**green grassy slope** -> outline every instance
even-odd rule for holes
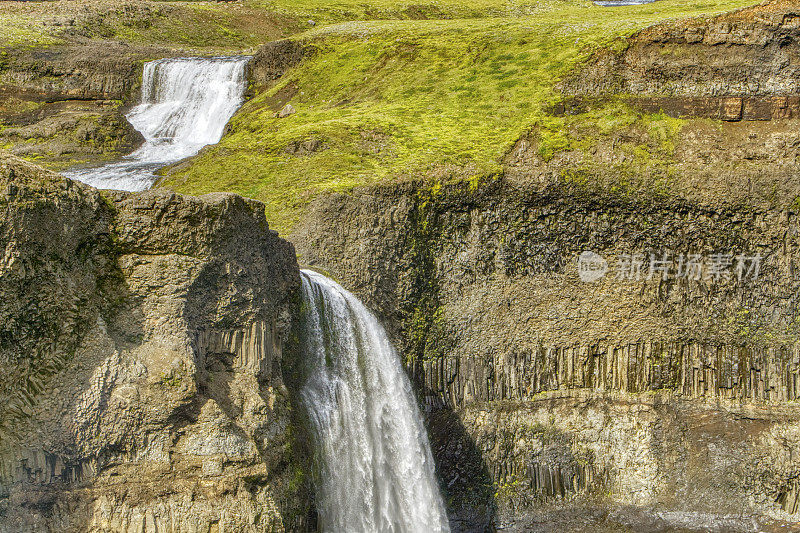
[[[546,0],[536,1],[514,0],[360,0],[248,0],[248,5],[259,6],[269,10],[325,24],[356,20],[405,19],[445,19],[507,17],[529,15],[549,10],[556,4],[565,3],[565,0]]]
[[[50,0],[52,1],[0,2],[0,48],[37,47],[68,43],[75,39],[110,39],[139,44],[171,45],[178,47],[240,51],[317,26],[356,20],[401,19],[442,19],[494,17],[528,15],[546,10],[565,0],[551,0],[547,2],[528,2],[513,0],[420,0],[414,1],[368,0],[241,0],[228,2],[156,0],[122,3],[111,0]]]
[[[478,1],[485,19],[359,21],[319,27],[297,37],[317,47],[317,53],[285,76],[278,85],[247,103],[231,122],[231,129],[220,144],[207,150],[189,164],[172,169],[162,184],[194,195],[224,189],[265,201],[270,222],[281,231],[289,231],[302,213],[302,207],[317,193],[346,190],[356,185],[419,177],[441,180],[477,177],[499,171],[501,158],[524,132],[536,127],[539,138],[539,155],[546,159],[574,141],[565,134],[568,118],[549,116],[544,110],[560,97],[554,87],[558,79],[600,46],[623,45],[621,38],[649,25],[669,19],[715,14],[754,4],[751,0],[662,1],[644,6],[607,9],[582,1],[551,2],[514,10],[509,2]],[[625,107],[609,109],[607,115],[586,116],[604,129],[632,119]],[[290,3],[304,14],[320,13],[320,0],[300,0]],[[275,118],[275,111],[289,101],[298,112],[286,118]],[[468,3],[452,0],[435,3],[438,9],[455,11]],[[360,2],[339,2],[332,5],[359,6],[355,15],[368,13]],[[277,0],[267,4],[279,10],[290,4],[289,0]],[[375,0],[368,5],[388,9],[389,0]],[[651,125],[655,131],[674,129],[674,124]],[[650,123],[662,119],[648,116]]]
[[[121,3],[108,0],[59,0],[43,2],[0,2],[0,49],[35,48],[96,40],[112,40],[144,45],[148,44],[202,50],[238,51],[255,47],[264,42],[287,36],[307,27],[307,23],[288,12],[280,12],[237,2],[153,2]]]

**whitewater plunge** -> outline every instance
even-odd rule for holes
[[[446,514],[435,476],[433,461],[425,429],[408,379],[403,369],[398,355],[378,321],[352,294],[322,275],[304,269],[302,276],[304,299],[304,360],[310,373],[300,393],[311,420],[318,468],[317,505],[322,530],[328,532],[362,532],[366,533],[403,532],[435,533],[449,531]]]
[[[144,135],[145,142],[140,148],[120,161],[98,167],[75,170],[63,173],[69,177],[99,188],[138,191],[150,188],[157,178],[154,173],[158,168],[196,154],[204,146],[216,143],[221,139],[226,124],[243,102],[247,82],[246,69],[250,57],[219,57],[215,58],[175,58],[158,60],[144,64],[141,101],[126,117],[133,127]]]

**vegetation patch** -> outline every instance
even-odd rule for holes
[[[119,3],[106,0],[83,0],[79,2],[0,2],[0,48],[12,49],[21,46],[34,48],[56,44],[67,44],[88,39],[122,41],[132,43],[190,47],[198,51],[209,50],[235,52],[252,49],[265,42],[285,37],[309,27],[307,21],[301,21],[296,14],[278,12],[273,9],[266,9],[257,2],[200,2],[150,1]]]
[[[676,125],[659,118],[641,119],[622,103],[575,117],[553,116],[546,111],[561,99],[555,85],[563,76],[601,46],[620,46],[621,39],[644,27],[673,18],[715,14],[752,4],[741,0],[715,0],[690,4],[676,0],[663,0],[654,4],[623,9],[605,9],[583,1],[541,3],[536,9],[511,9],[511,3],[481,2],[484,18],[460,19],[355,21],[316,28],[296,37],[317,47],[317,53],[289,72],[278,85],[248,102],[232,121],[224,140],[188,164],[166,172],[164,185],[186,193],[199,194],[220,190],[234,191],[264,201],[272,227],[290,232],[309,200],[321,193],[349,190],[353,186],[408,179],[464,179],[501,172],[503,158],[525,132],[535,128],[540,134],[539,154],[545,161],[583,141],[570,136],[567,128],[579,122],[602,132],[614,130],[637,120],[654,122],[647,125],[663,150],[670,151],[669,138]],[[330,17],[366,17],[368,6],[379,16],[402,15],[380,11],[389,4],[378,1],[357,8],[349,1],[334,5],[354,10]],[[289,117],[277,118],[272,102],[287,87],[297,88],[290,102],[297,112]],[[326,148],[297,159],[285,148],[312,138],[325,138]],[[322,9],[320,1],[292,3],[296,12],[312,15]],[[383,150],[370,149],[364,142],[365,135],[381,131]],[[280,11],[287,4],[271,1],[263,4]],[[466,4],[442,2],[443,10]]]

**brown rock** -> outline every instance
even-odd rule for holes
[[[261,204],[227,193],[194,198],[154,190],[142,194],[106,193],[48,172],[0,153],[0,205],[5,212],[0,225],[0,395],[0,532],[132,530],[144,523],[151,530],[208,530],[213,523],[228,530],[295,530],[302,527],[308,503],[290,465],[302,465],[304,449],[289,432],[289,396],[283,381],[284,348],[299,276],[292,246],[268,229]]]

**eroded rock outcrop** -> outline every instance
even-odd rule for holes
[[[3,127],[0,136],[0,143],[7,145],[15,155],[41,158],[48,163],[102,160],[130,152],[143,141],[142,136],[124,119],[124,113],[138,98],[142,67],[145,60],[174,55],[173,51],[159,47],[131,46],[112,41],[74,44],[61,44],[43,48],[6,49],[0,59],[0,123]]]
[[[311,55],[315,52],[311,46],[300,41],[289,39],[285,39],[265,44],[256,51],[250,66],[251,80],[258,88],[263,89],[284,75],[287,70],[297,65],[306,57]]]
[[[798,85],[800,66],[800,11],[795,1],[770,1],[758,6],[706,19],[685,20],[659,25],[643,30],[625,41],[622,50],[605,49],[597,53],[587,64],[563,81],[561,88],[566,95],[582,97],[562,103],[562,111],[571,112],[590,104],[593,98],[628,94],[632,103],[644,111],[656,112],[661,109],[674,116],[715,118],[729,121],[782,119],[800,117],[800,89]]]
[[[103,193],[3,154],[0,158],[0,203],[4,212],[0,228],[3,252],[0,284],[0,531],[292,531],[302,528],[307,514],[302,463],[303,447],[293,439],[288,395],[282,376],[284,349],[299,280],[293,247],[268,229],[261,204],[225,193],[194,198],[156,191],[141,194]]]

